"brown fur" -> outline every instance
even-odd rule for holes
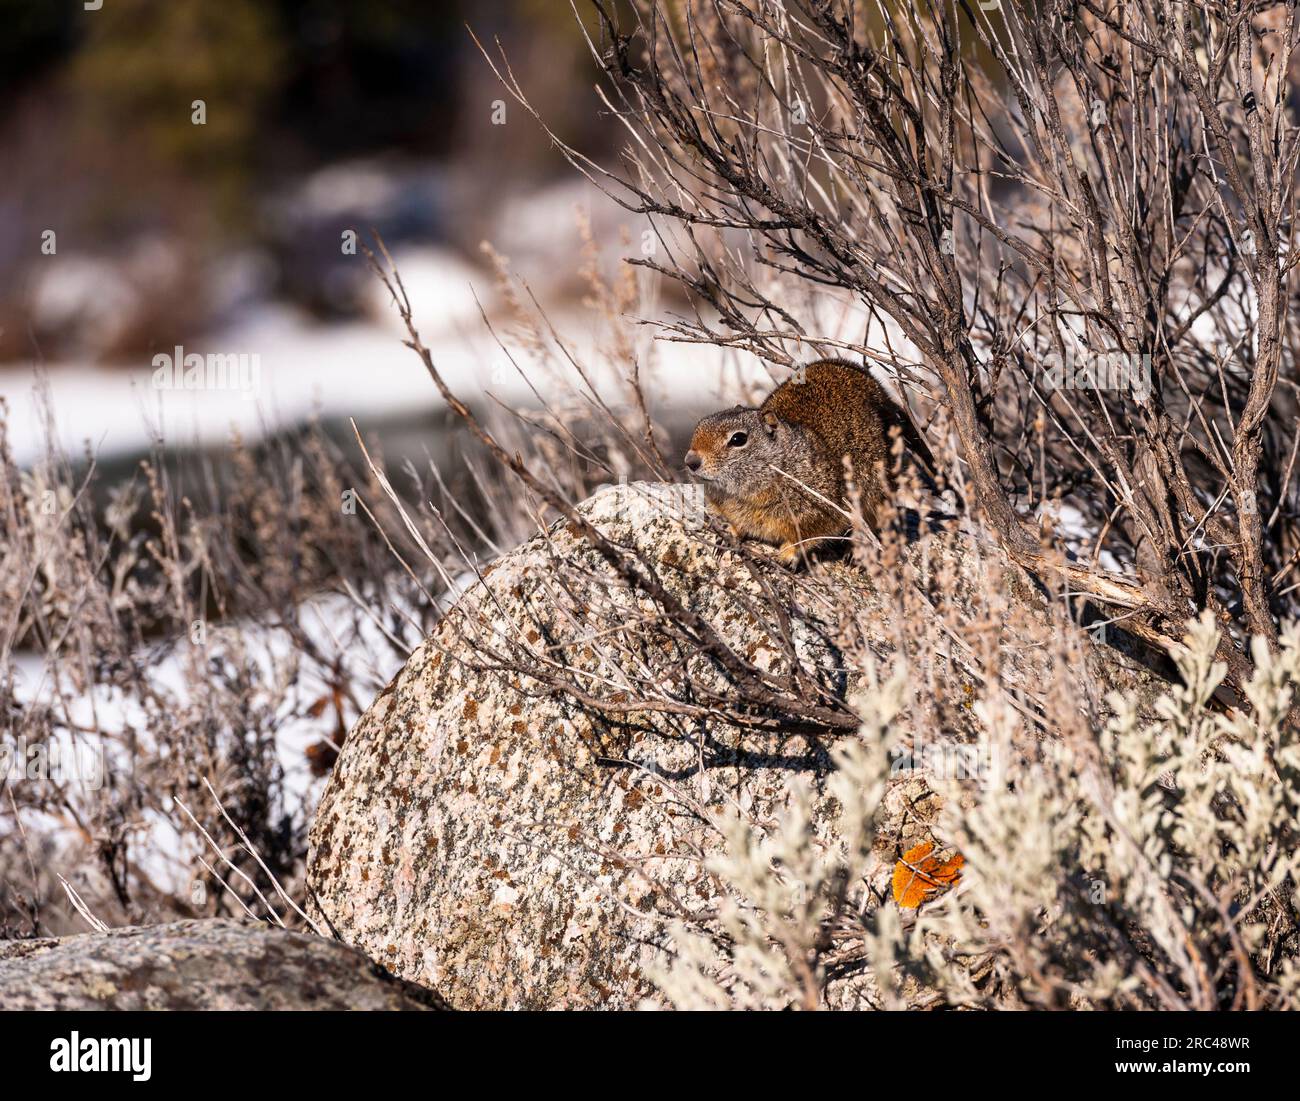
[[[878,532],[882,506],[894,487],[891,431],[897,428],[910,448],[932,470],[934,465],[928,449],[906,413],[865,369],[840,361],[826,360],[807,365],[799,374],[777,387],[757,409],[739,407],[703,418],[693,434],[687,464],[705,484],[707,501],[738,535],[780,545],[782,560],[793,564],[803,545],[843,534],[850,526],[842,511],[850,506],[844,459],[849,459],[866,523]]]

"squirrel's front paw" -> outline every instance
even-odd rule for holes
[[[799,569],[803,562],[803,558],[799,543],[786,543],[779,548],[776,557],[779,562],[790,569]]]

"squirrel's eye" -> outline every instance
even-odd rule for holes
[[[728,446],[733,447],[742,447],[747,443],[748,435],[745,431],[739,431],[732,434],[728,442]]]

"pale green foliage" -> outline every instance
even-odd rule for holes
[[[815,819],[818,803],[805,779],[796,779],[787,816],[769,836],[735,812],[717,822],[726,842],[724,852],[709,859],[705,867],[729,888],[718,911],[718,923],[731,948],[726,966],[719,967],[713,939],[677,923],[673,931],[679,954],[674,966],[653,976],[676,1006],[696,1008],[775,1008],[793,1004],[816,1005],[826,978],[817,962],[824,915],[836,908],[846,886],[860,879],[870,856],[875,824],[874,808],[883,796],[890,773],[891,730],[907,696],[905,678],[899,673],[869,693],[861,740],[843,743],[832,752],[837,769],[829,785],[841,809],[829,844],[818,836]]]
[[[1208,615],[1191,625],[1176,662],[1184,682],[1159,700],[1154,721],[1142,721],[1131,700],[1112,696],[1113,717],[1089,739],[1042,739],[995,689],[978,702],[989,772],[976,783],[931,783],[945,801],[936,839],[966,857],[959,887],[912,913],[900,913],[887,892],[888,863],[871,854],[886,788],[893,721],[904,707],[906,682],[898,673],[881,685],[872,675],[858,703],[865,718],[861,739],[837,748],[831,787],[838,814],[799,787],[787,818],[772,831],[734,817],[721,824],[727,852],[709,864],[727,901],[716,928],[677,931],[678,957],[656,980],[677,1007],[825,1006],[837,980],[825,961],[855,957],[870,969],[848,1004],[1089,1007],[1299,1008],[1300,990],[1296,921],[1297,817],[1300,801],[1300,735],[1288,717],[1300,671],[1300,629],[1286,631],[1278,654],[1255,646],[1256,673],[1247,690],[1253,714],[1224,714],[1210,702],[1225,670],[1213,660],[1218,635]]]

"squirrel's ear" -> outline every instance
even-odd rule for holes
[[[766,431],[769,436],[775,435],[776,430],[778,423],[778,417],[771,410],[763,412],[762,417],[763,423]]]

